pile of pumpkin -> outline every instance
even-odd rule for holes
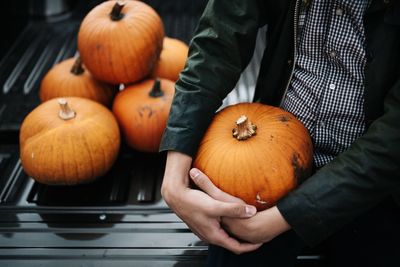
[[[43,102],[25,118],[20,130],[20,157],[25,171],[38,182],[49,184],[76,184],[89,182],[105,174],[112,166],[120,150],[120,130],[127,145],[139,151],[148,152],[157,152],[170,108],[174,91],[174,84],[186,61],[188,48],[183,42],[164,36],[163,24],[157,13],[148,5],[140,1],[130,0],[123,2],[107,1],[97,6],[88,13],[81,24],[78,35],[78,50],[81,57],[68,59],[54,66],[41,81],[40,98]],[[293,115],[278,108],[256,103],[242,103],[224,109],[215,116],[201,143],[193,165],[207,174],[215,185],[224,191],[239,198],[261,210],[268,208],[310,175],[312,160],[312,143],[307,130]]]
[[[116,159],[120,149],[121,135],[129,146],[136,150],[146,152],[157,152],[170,108],[174,91],[174,84],[187,58],[188,48],[184,42],[165,36],[162,20],[153,8],[140,1],[106,1],[95,7],[88,13],[82,22],[78,34],[78,57],[65,60],[52,67],[42,80],[39,93],[42,103],[24,118],[20,131],[20,156],[25,172],[39,182],[47,184],[65,184],[69,185],[89,182],[105,174],[111,167]]]

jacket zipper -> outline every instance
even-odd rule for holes
[[[293,76],[296,62],[297,43],[297,32],[298,14],[298,10],[300,2],[300,0],[296,0],[294,14],[294,48],[293,59],[293,63],[290,75],[283,95],[282,96],[279,107],[280,106],[281,108],[282,106],[287,93],[288,89],[290,85],[291,80]]]

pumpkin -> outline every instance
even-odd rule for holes
[[[39,97],[42,102],[55,98],[61,97],[74,96],[88,98],[107,106],[111,106],[112,102],[117,90],[110,85],[99,81],[93,78],[91,74],[83,68],[81,58],[79,57],[75,59],[71,58],[67,59],[57,64],[50,69],[42,80],[39,92]]]
[[[166,79],[149,79],[127,87],[116,95],[114,101],[112,110],[116,117],[127,145],[139,151],[146,152],[157,152],[160,144],[161,138],[165,128],[171,105],[174,92],[174,83]]]
[[[257,103],[242,103],[226,107],[218,112],[203,137],[193,164],[197,168],[204,172],[218,188],[227,193],[237,197],[249,204],[253,205],[259,210],[263,210],[272,206],[282,197],[291,191],[302,181],[310,175],[312,166],[313,150],[312,142],[307,129],[291,114],[279,108]]]
[[[20,131],[20,156],[23,168],[27,174],[40,183],[55,185],[71,185],[89,182],[105,174],[112,166],[118,154],[120,143],[120,135],[117,122],[111,111],[102,105],[89,99],[74,97],[69,97],[62,99],[52,99],[41,104],[29,113],[22,123]]]
[[[165,37],[163,43],[163,47],[161,52],[160,57],[151,75],[153,77],[157,77],[169,79],[175,82],[179,77],[179,73],[183,70],[188,54],[188,46],[183,42],[177,39]]]
[[[140,80],[149,75],[158,59],[161,51],[164,34],[164,29],[161,19],[154,9],[148,5],[140,1],[127,1],[123,2],[115,1],[105,1],[94,8],[86,15],[80,26],[78,34],[78,49],[83,61],[88,69],[97,79],[114,84],[124,83],[131,83]]]

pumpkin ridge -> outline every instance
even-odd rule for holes
[[[218,170],[216,174],[215,173],[216,177],[212,178],[221,186],[224,187],[226,186],[220,178],[224,175],[224,167],[228,165],[226,164],[220,164],[222,163],[226,163],[226,158],[229,158],[230,155],[235,154],[236,154],[231,148],[227,149],[227,144],[222,142],[213,153],[213,157],[215,157],[214,155],[222,154],[222,157],[218,160],[213,160],[212,162],[217,165],[219,165],[218,168],[213,167]],[[237,192],[231,192],[229,187],[228,189],[230,190],[226,191],[226,192],[232,195],[233,195]],[[210,160],[212,159],[211,157]]]
[[[76,183],[77,179],[81,178],[79,176],[80,173],[78,164],[77,159],[77,157],[73,157],[72,156],[74,165],[73,163],[75,174],[73,176],[76,179],[72,182],[75,183]],[[69,139],[68,141],[72,143],[68,146],[72,148],[72,154],[75,155],[76,155],[76,148],[77,144],[73,142],[71,142],[71,138],[67,138]],[[71,176],[72,178],[72,174]]]
[[[122,58],[121,59],[123,63],[123,65],[132,65],[131,68],[123,68],[124,76],[127,77],[131,77],[130,73],[134,70],[142,76],[143,76],[144,71],[142,66],[143,62],[142,56],[143,58],[143,53],[140,52],[144,49],[142,48],[137,48],[136,43],[132,43],[132,45],[128,46],[124,46],[126,45],[118,41],[117,46],[119,47],[118,51],[124,51],[124,54],[120,55],[117,56]],[[131,33],[129,32],[129,28],[125,25],[119,29],[121,33],[118,37],[118,39],[122,37],[128,35],[128,37]],[[135,55],[135,60],[131,59],[127,60],[126,55]],[[136,24],[134,28],[134,31],[137,31]],[[130,64],[129,62],[134,62],[134,64]],[[137,62],[138,60],[140,63],[139,65]],[[136,36],[139,33],[135,33]],[[136,70],[139,69],[139,71]],[[137,76],[137,74],[134,75]]]
[[[266,177],[269,177],[266,175],[273,175],[264,173],[266,171],[263,163],[263,167],[262,167],[258,170],[251,169],[251,174],[248,176],[251,177],[254,175],[261,175],[262,177],[262,182],[265,186],[260,186],[259,184],[255,185],[256,181],[257,180],[249,179],[252,183],[250,188],[261,188],[263,192],[259,191],[253,198],[254,203],[257,205],[263,206],[263,205],[262,201],[266,201],[265,205],[270,205],[272,204],[262,198],[258,199],[257,196],[260,196],[260,193],[263,193],[263,195],[270,195],[271,193],[270,187],[271,185],[270,180]],[[259,147],[251,147],[253,152],[252,151],[252,155],[255,157],[253,161],[260,162],[269,162],[273,160],[267,160],[267,158],[262,157],[264,156],[268,156],[267,152],[262,154],[257,151],[255,151],[255,149],[259,150]],[[264,192],[267,190],[269,192]]]
[[[255,187],[256,188],[259,188],[259,182],[254,179],[251,179],[251,177],[255,177],[253,175],[254,168],[253,163],[258,159],[254,158],[254,161],[250,164],[243,164],[242,162],[242,166],[244,165],[247,171],[244,172],[249,176],[247,176],[246,183],[250,183],[251,184],[246,184],[247,187],[252,189],[253,191]],[[243,152],[246,155],[252,155],[250,156],[255,157],[259,156],[259,154],[255,149],[259,150],[259,147],[254,147],[248,143],[247,143]],[[250,197],[254,204],[255,202],[255,197],[252,192],[249,191],[245,196],[246,198]]]
[[[98,27],[94,27],[85,32],[89,32],[85,38],[88,44],[90,44],[86,49],[78,48],[79,51],[84,63],[90,71],[94,67],[91,65],[95,63],[90,60],[87,60],[88,58],[85,59],[86,50],[93,52],[98,58],[100,52],[98,51],[99,47],[102,47],[102,53],[106,54],[110,48],[101,43],[98,43],[97,39],[103,40],[104,36],[109,34],[106,31],[107,28],[101,24],[107,24],[101,19],[97,19]],[[100,56],[101,59],[96,66],[99,70],[98,75],[104,76],[105,72],[104,65],[108,63],[103,60]],[[110,74],[114,78],[113,68],[111,68],[112,73]],[[109,53],[107,53],[107,57],[109,58]],[[79,40],[79,34],[78,37]]]
[[[94,172],[94,166],[96,165],[92,155],[91,153],[88,153],[90,164],[91,165],[90,172],[90,177],[94,178],[96,176]],[[82,135],[82,137],[83,143],[86,149],[86,151],[92,151],[89,146],[88,141],[85,135]],[[102,169],[103,171],[105,164],[105,162],[103,162],[101,170]]]
[[[150,73],[152,68],[151,65],[149,68],[147,65],[150,61],[155,61],[155,59],[147,60],[143,59],[144,54],[140,51],[144,51],[148,52],[145,47],[150,44],[159,43],[160,41],[156,39],[157,35],[153,33],[157,31],[155,24],[163,26],[161,22],[157,19],[153,21],[148,26],[149,16],[153,16],[155,18],[154,14],[147,14],[146,13],[147,17],[140,13],[141,14],[135,14],[135,24],[133,24],[131,20],[129,25],[128,22],[127,25],[130,26],[136,30],[147,27],[155,27],[149,31],[145,31],[140,35],[143,41],[145,40],[142,44],[143,47],[135,48],[135,52],[139,57],[141,63],[139,67],[142,75],[146,75]],[[153,51],[158,55],[160,54],[159,51]],[[145,65],[147,66],[147,70],[143,69]],[[152,66],[156,62],[150,62]],[[134,44],[130,47],[133,48]],[[125,31],[126,29],[127,27],[125,27]]]
[[[145,59],[143,57],[139,57],[140,62],[139,66],[142,74],[144,76],[149,74],[154,66],[156,60],[152,58],[147,60],[146,62],[142,61]],[[150,45],[150,46],[157,42],[157,40],[152,40],[157,36],[154,36],[154,38],[150,35],[151,36],[146,36],[146,34],[142,34],[141,36],[142,40],[146,40],[142,43],[147,45],[146,46]],[[148,28],[147,28],[149,25],[144,24],[143,21],[139,20],[138,19],[136,27],[142,27],[142,29],[145,29],[145,33],[149,32]],[[141,47],[135,52],[140,51],[145,51],[145,47]],[[157,53],[154,53],[159,55],[158,51]],[[146,67],[148,69],[143,69]],[[139,24],[143,24],[142,26]],[[150,64],[152,65],[147,65]]]
[[[47,125],[44,125],[41,130],[37,132],[32,135],[26,137],[24,143],[31,142],[36,142],[36,139],[40,137],[40,136],[52,134],[60,128],[58,127],[62,127],[62,125],[57,126],[56,128],[51,128],[53,129],[48,130],[44,127]]]
[[[114,136],[111,136],[107,134],[112,133],[112,132],[108,130],[111,128],[107,127],[106,126],[106,125],[102,123],[99,123],[96,121],[91,122],[91,123],[107,131],[103,131],[104,136],[112,142],[109,143],[113,143],[114,141]],[[118,128],[118,126],[115,122],[114,120],[109,120],[108,125],[111,124],[115,125],[116,128]]]
[[[112,150],[117,151],[118,151],[120,144],[119,139],[111,137],[109,134],[112,133],[109,129],[111,127],[106,127],[109,123],[101,124],[98,123],[96,119],[91,123],[103,129],[101,137],[106,137],[99,140],[106,140],[108,144],[107,145],[105,141],[102,145],[98,144],[98,150],[101,150],[102,153],[100,153],[102,156],[103,160],[101,169],[96,176],[98,175],[102,175],[105,173],[106,167],[106,163],[109,162],[115,162],[116,157],[117,159],[117,154],[113,157],[107,158],[107,152],[106,154],[104,149],[105,147],[112,148]],[[83,135],[84,140],[88,145],[92,149],[87,151],[93,151],[93,148],[94,147],[90,146],[91,142],[88,142],[88,140],[85,135],[84,137]],[[95,163],[92,158],[91,158],[93,166],[97,166],[98,165],[93,163]],[[95,135],[99,136],[100,131],[96,131]],[[110,121],[110,123],[114,124],[115,123]],[[92,157],[93,156],[89,153],[90,157]],[[118,129],[118,125],[115,125],[117,128]],[[93,174],[93,169],[92,172]]]

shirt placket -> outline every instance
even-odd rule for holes
[[[324,82],[322,89],[319,106],[318,115],[316,119],[315,132],[314,131],[315,138],[318,142],[320,150],[329,153],[332,145],[332,141],[331,116],[334,111],[333,98],[342,87],[341,80],[342,80],[340,68],[338,66],[340,63],[340,48],[337,44],[339,43],[334,39],[339,35],[332,31],[336,31],[341,28],[340,25],[341,25],[340,21],[344,15],[344,10],[338,1],[332,1],[332,5],[330,7],[330,20],[328,25],[327,39],[324,47],[321,47],[322,51],[321,52],[325,63],[325,69],[326,75],[324,75]],[[335,76],[330,74],[335,73]]]

